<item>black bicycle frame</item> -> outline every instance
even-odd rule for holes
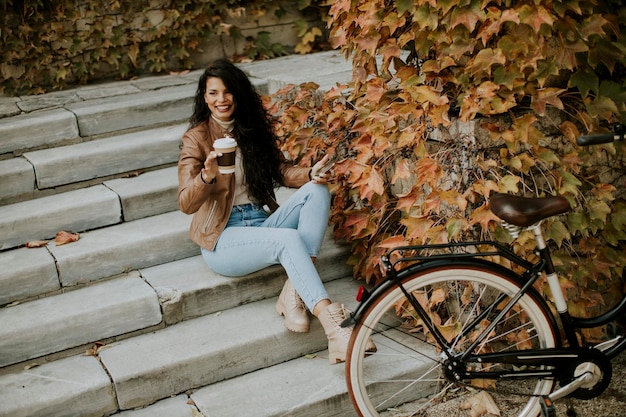
[[[544,266],[544,262],[541,261],[533,266],[533,271],[528,271],[528,278],[517,293],[511,297],[507,304],[502,310],[481,333],[472,344],[466,348],[463,354],[459,357],[453,354],[452,344],[466,333],[459,334],[452,343],[449,343],[441,333],[437,327],[432,324],[430,320],[424,319],[428,317],[427,313],[413,295],[406,290],[400,281],[394,269],[391,270],[392,278],[403,293],[424,323],[446,355],[451,360],[455,359],[463,361],[467,359],[483,340],[491,333],[498,323],[513,307],[526,292],[533,286]],[[472,329],[476,325],[489,313],[491,309],[487,309],[466,326],[467,329]],[[503,300],[508,296],[503,294],[500,298],[491,304],[492,308],[496,306]],[[482,262],[476,262],[477,265],[484,266]],[[511,353],[512,356],[516,355]]]

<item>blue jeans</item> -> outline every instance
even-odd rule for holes
[[[249,204],[233,207],[226,227],[220,236],[214,251],[201,249],[203,259],[212,270],[222,275],[234,277],[246,275],[273,265],[282,264],[292,284],[311,312],[319,301],[329,297],[311,259],[318,256],[328,224],[330,196],[327,186],[309,182],[296,191],[289,199],[270,215],[257,205]]]

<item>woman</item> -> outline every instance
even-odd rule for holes
[[[190,229],[191,239],[200,246],[203,258],[209,267],[217,273],[228,276],[242,276],[279,263],[285,268],[288,277],[276,305],[277,312],[285,317],[286,328],[296,332],[307,332],[309,328],[308,308],[320,321],[328,338],[329,362],[335,363],[344,361],[351,330],[339,327],[346,314],[339,303],[332,303],[314,266],[327,226],[330,202],[326,174],[320,172],[327,158],[322,159],[311,168],[298,167],[288,163],[282,156],[268,116],[259,96],[245,74],[228,60],[218,60],[208,67],[199,80],[189,129],[184,135],[178,167],[179,187],[179,207],[185,214],[193,214]],[[237,140],[236,166],[234,174],[219,174],[216,158],[220,155],[213,148],[213,140],[228,136]],[[275,200],[274,188],[281,185],[298,189],[286,203],[279,207]],[[268,206],[271,215],[263,209]]]

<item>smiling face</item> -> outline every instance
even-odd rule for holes
[[[231,121],[233,117],[235,106],[233,95],[226,87],[221,79],[216,77],[207,78],[205,95],[204,97],[210,111],[214,117],[222,121]]]

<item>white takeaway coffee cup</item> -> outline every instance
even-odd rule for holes
[[[223,174],[229,174],[235,172],[235,160],[237,144],[236,140],[232,138],[225,138],[215,139],[213,146],[216,151],[223,155],[217,158],[218,168],[219,172]]]

